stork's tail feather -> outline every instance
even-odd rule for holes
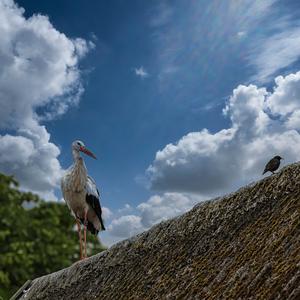
[[[99,231],[94,227],[93,223],[92,223],[89,221],[88,220],[87,226],[87,230],[93,234],[97,235]],[[83,225],[84,225],[84,220],[82,217],[80,220]]]
[[[92,233],[92,234],[97,235],[99,231],[95,228],[93,224],[89,222],[87,229]]]

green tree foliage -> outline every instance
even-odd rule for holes
[[[64,203],[51,202],[46,202],[42,200],[37,196],[31,193],[19,191],[17,182],[11,177],[6,176],[0,173],[0,297],[7,298],[13,294],[26,280],[59,270],[70,265],[79,259],[79,248],[78,235],[74,225],[74,219],[71,215],[67,207]],[[92,255],[105,249],[99,242],[97,238],[88,233],[88,254]]]

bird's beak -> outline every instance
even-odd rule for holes
[[[95,155],[88,149],[87,148],[82,146],[81,148],[80,146],[80,151],[81,151],[91,157],[95,159],[97,159]]]

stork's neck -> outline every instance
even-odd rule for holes
[[[79,152],[80,151],[74,150],[72,151],[73,155],[74,163],[74,168],[77,169],[82,169],[86,174],[86,167],[84,161]]]
[[[85,187],[87,179],[87,170],[83,159],[80,155],[79,151],[74,150],[72,151],[73,155],[74,163],[71,173],[71,180],[73,181],[72,185],[75,191],[76,190],[78,192],[82,190]]]
[[[80,153],[80,152],[74,149],[72,150],[73,158],[76,165],[76,162],[82,160]]]

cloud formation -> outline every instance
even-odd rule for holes
[[[157,57],[159,61],[161,80],[168,78],[172,75],[176,74],[175,80],[178,80],[178,76],[185,77],[187,72],[191,70],[191,66],[198,65],[197,72],[203,71],[206,74],[212,65],[206,63],[219,56],[230,54],[234,48],[238,47],[240,44],[236,43],[236,37],[245,37],[246,34],[250,36],[259,27],[261,33],[261,24],[273,11],[273,7],[277,1],[275,0],[267,0],[262,2],[249,0],[239,1],[231,0],[221,3],[217,0],[212,0],[205,3],[197,1],[182,5],[172,5],[172,2],[163,1],[158,4],[152,15],[149,24],[153,29],[153,37],[157,50]],[[255,38],[251,48],[258,46]],[[248,55],[249,60],[252,60],[252,56]],[[259,55],[259,50],[254,52]]]
[[[194,193],[204,196],[212,196],[229,191],[259,178],[266,162],[274,155],[279,154],[285,158],[286,163],[300,160],[300,135],[298,131],[300,123],[300,72],[284,77],[280,76],[275,79],[276,84],[273,91],[269,92],[264,88],[259,88],[254,85],[245,86],[240,84],[234,91],[223,111],[231,120],[231,127],[212,133],[205,129],[199,132],[192,132],[183,137],[175,144],[169,144],[163,149],[157,152],[155,159],[147,171],[151,184],[151,189],[167,192],[179,192]]]
[[[212,0],[205,3],[197,1],[182,5],[174,5],[170,2],[159,3],[153,13],[149,23],[153,30],[153,38],[157,51],[157,56],[159,68],[159,78],[162,82],[173,78],[177,83],[179,76],[183,81],[188,72],[192,72],[194,66],[198,66],[194,77],[199,80],[201,72],[205,75],[209,73],[212,67],[210,62],[224,56],[220,62],[226,63],[233,54],[237,57],[242,53],[245,66],[249,67],[251,74],[250,82],[264,83],[269,81],[283,69],[289,67],[300,58],[300,27],[293,11],[287,9],[282,11],[282,4],[277,0],[256,1],[246,0],[242,1],[230,0],[221,3],[217,0]]]
[[[255,43],[248,58],[251,65],[254,66],[258,73],[252,76],[251,80],[255,80],[259,82],[265,82],[269,80],[272,75],[296,62],[300,57],[300,26],[296,26],[292,25],[291,27],[287,24],[283,22],[282,27],[280,32],[269,36],[268,38],[258,39]]]
[[[136,68],[134,69],[135,73],[137,76],[143,78],[141,79],[148,77],[149,75],[147,71],[145,70],[143,66],[139,67],[141,68]]]
[[[80,71],[78,67],[78,62],[94,45],[80,38],[70,39],[55,29],[47,17],[38,14],[26,19],[24,15],[24,9],[19,7],[11,0],[0,0],[0,28],[2,36],[0,42],[0,129],[10,133],[0,135],[0,171],[9,174],[15,175],[23,187],[39,193],[47,197],[54,197],[53,192],[59,181],[62,169],[57,158],[60,152],[59,148],[50,141],[50,136],[45,127],[40,124],[41,120],[48,120],[64,113],[71,106],[77,104],[83,89],[80,78]]]
[[[160,222],[176,216],[185,212],[192,208],[194,204],[204,199],[198,196],[188,195],[179,193],[164,193],[166,194],[152,196],[145,202],[140,203],[135,209],[131,209],[131,214],[124,214],[129,207],[126,207],[120,211],[122,214],[114,217],[107,229],[107,235],[104,235],[102,239],[106,245],[111,245],[119,241],[137,234],[148,229],[154,225]]]
[[[183,213],[190,209],[196,203],[203,199],[198,197],[190,195],[186,195],[178,193],[166,193],[162,195],[155,195],[150,197],[147,201],[142,203],[137,206],[137,208],[140,213],[141,223],[144,228],[149,228],[154,225],[162,221],[167,220],[173,217]]]

